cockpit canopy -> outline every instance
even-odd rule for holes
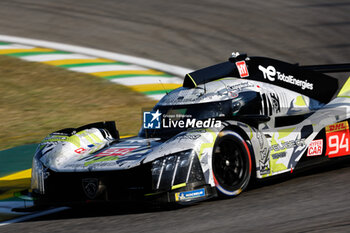
[[[261,108],[261,98],[259,93],[252,91],[245,91],[236,94],[235,98],[223,101],[210,102],[185,105],[156,105],[151,112],[161,112],[161,124],[165,123],[166,125],[169,120],[174,121],[193,119],[199,120],[216,119],[223,120],[234,119],[240,116],[247,115],[256,115],[260,114]],[[140,132],[139,136],[150,137],[154,137],[169,138],[180,132],[191,127],[173,127],[161,127],[158,129],[145,129],[143,126]]]

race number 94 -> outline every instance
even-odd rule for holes
[[[340,135],[333,135],[329,137],[328,142],[328,143],[330,150],[328,153],[328,155],[338,155],[339,153],[343,154],[344,152],[347,153],[349,152],[349,138],[345,136],[347,135],[344,132],[341,136],[341,139],[339,139]]]
[[[342,156],[347,155],[348,155],[350,151],[349,140],[350,137],[349,132],[349,127],[347,121],[346,122],[342,122],[328,126],[327,126],[326,130],[327,146],[326,154],[329,158]]]

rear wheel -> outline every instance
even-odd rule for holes
[[[247,186],[250,180],[252,173],[252,162],[250,150],[246,142],[238,133],[231,131],[223,131],[219,133],[214,146],[212,164],[214,181],[217,189],[220,196],[228,197],[237,195],[243,191]]]

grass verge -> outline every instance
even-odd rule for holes
[[[101,121],[114,120],[121,135],[136,134],[141,125],[141,108],[148,108],[153,106],[156,102],[123,86],[86,74],[79,73],[43,64],[23,61],[19,59],[0,55],[0,118],[1,122],[0,139],[0,150],[20,145],[40,142],[48,133],[67,127],[78,127],[85,124]]]

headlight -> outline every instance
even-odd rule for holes
[[[198,158],[193,150],[186,150],[160,158],[152,162],[152,172],[153,190],[167,190],[177,185],[189,183],[189,182],[202,181],[204,178],[200,164]]]
[[[35,193],[44,194],[45,192],[45,188],[44,184],[45,174],[44,166],[43,165],[39,159],[40,159],[41,152],[39,151],[40,152],[36,153],[33,159],[32,166],[31,186],[32,191]]]

